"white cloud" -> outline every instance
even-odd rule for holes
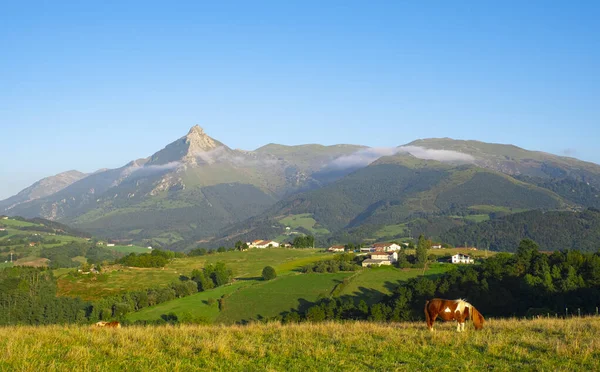
[[[147,175],[158,172],[166,171],[180,167],[182,163],[178,161],[173,161],[175,162],[170,162],[165,164],[157,165],[139,165],[135,164],[131,166],[124,169],[121,175],[123,177],[127,177],[135,173],[139,176],[139,172],[142,172],[144,176]]]
[[[384,156],[391,156],[400,153],[408,153],[417,158],[445,162],[462,162],[471,163],[475,161],[474,157],[468,154],[450,150],[443,150],[429,149],[418,146],[402,146],[400,147],[385,147],[361,149],[352,154],[339,157],[334,160],[325,167],[338,170],[343,169],[363,167],[368,165],[380,158]]]
[[[475,161],[475,158],[471,155],[451,150],[445,150],[429,149],[418,146],[403,146],[398,148],[399,152],[409,153],[414,156],[420,159],[434,160],[442,162],[466,162],[470,163]]]

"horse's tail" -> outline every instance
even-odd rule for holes
[[[479,330],[483,328],[483,324],[485,320],[483,316],[475,307],[471,307],[470,315],[476,330]]]
[[[429,300],[427,300],[425,304],[424,311],[425,313],[426,323],[427,321],[427,325],[430,329],[430,315],[428,309]]]

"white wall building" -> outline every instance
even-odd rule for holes
[[[454,264],[462,263],[467,264],[472,264],[474,263],[474,259],[467,255],[465,255],[458,253],[460,254],[453,255],[452,258],[451,262]]]

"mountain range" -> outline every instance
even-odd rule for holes
[[[193,126],[188,133],[149,157],[132,161],[117,169],[105,169],[89,174],[71,171],[43,179],[12,197],[0,202],[0,214],[45,218],[58,221],[106,238],[151,242],[163,246],[181,248],[201,244],[212,245],[229,244],[237,239],[293,238],[292,234],[305,233],[315,234],[324,242],[408,237],[423,232],[437,237],[453,228],[527,210],[553,210],[574,211],[599,205],[600,165],[508,145],[444,138],[422,139],[392,148],[374,148],[357,145],[324,146],[315,144],[292,146],[269,144],[253,151],[233,149],[209,136],[198,126]]]

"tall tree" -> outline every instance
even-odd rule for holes
[[[427,261],[428,251],[430,247],[430,241],[426,240],[424,236],[421,234],[418,239],[418,241],[416,249],[416,263],[419,265],[425,265]]]

